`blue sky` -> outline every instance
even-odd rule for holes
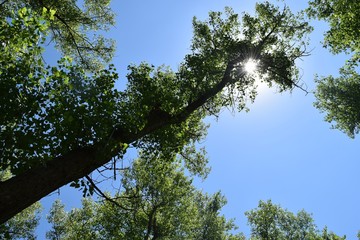
[[[327,225],[329,229],[340,235],[346,234],[349,239],[356,239],[357,232],[360,228],[360,195],[358,191],[360,180],[358,154],[359,139],[351,139],[339,131],[330,129],[330,124],[323,121],[323,115],[313,107],[314,98],[312,94],[307,95],[297,88],[291,93],[276,93],[276,89],[261,88],[255,103],[248,105],[250,112],[232,113],[225,109],[218,119],[210,118],[206,120],[211,126],[207,137],[201,144],[206,147],[212,170],[207,180],[196,185],[205,191],[213,193],[219,190],[227,197],[228,203],[222,212],[229,218],[235,218],[240,230],[248,235],[249,231],[244,212],[256,207],[259,200],[269,199],[287,209],[296,212],[303,209],[313,214],[316,223],[320,229]],[[225,6],[230,6],[238,13],[245,12],[253,12],[256,1],[200,0],[167,1],[163,0],[147,1],[132,0],[134,1],[114,1],[112,5],[117,15],[117,26],[108,34],[117,40],[117,53],[113,61],[120,73],[120,80],[118,84],[120,88],[126,83],[127,64],[146,61],[157,66],[162,64],[169,65],[175,70],[189,51],[192,34],[191,22],[193,15],[204,20],[210,10],[223,11]],[[303,72],[302,81],[308,86],[308,90],[314,90],[314,74],[324,75],[337,74],[337,70],[344,62],[344,56],[332,56],[320,44],[326,24],[314,22],[315,30],[311,37],[312,55],[298,63]],[[81,194],[74,189],[62,188],[60,197],[68,208],[79,206]],[[295,10],[306,7],[306,1],[284,1]],[[56,194],[43,200],[46,209],[57,196]],[[46,231],[46,225],[42,225],[41,231]]]

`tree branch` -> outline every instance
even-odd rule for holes
[[[89,147],[85,147],[73,150],[68,153],[50,160],[44,165],[36,167],[10,179],[0,183],[0,225],[35,202],[46,196],[57,189],[71,182],[88,175],[93,171],[110,161],[113,156],[117,155],[122,151],[121,146],[116,148],[108,144],[98,143]],[[230,74],[233,67],[229,62],[222,79],[219,83],[192,102],[180,113],[174,116],[167,118],[149,120],[145,127],[137,133],[130,133],[122,129],[115,130],[111,138],[117,143],[129,144],[140,139],[146,135],[169,125],[178,123],[187,119],[190,115],[218,93],[228,84],[232,81]]]
[[[87,179],[87,180],[100,196],[104,198],[106,200],[110,202],[116,206],[124,210],[131,211],[132,209],[127,208],[121,205],[113,199],[109,197],[100,190],[102,189],[99,189],[92,179],[91,179],[88,175],[84,177]]]

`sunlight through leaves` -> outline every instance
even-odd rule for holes
[[[257,61],[251,58],[244,64],[244,69],[247,74],[254,74],[256,72],[258,63]]]

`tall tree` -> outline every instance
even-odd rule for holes
[[[306,54],[306,35],[311,29],[305,21],[285,7],[281,9],[267,2],[256,5],[256,16],[245,14],[240,22],[237,15],[229,7],[224,15],[219,12],[211,12],[208,21],[193,20],[194,34],[191,50],[177,72],[165,67],[156,68],[146,63],[129,67],[127,90],[120,92],[113,87],[118,75],[112,67],[91,72],[86,72],[81,65],[77,65],[66,58],[62,59],[56,67],[45,67],[41,60],[41,49],[38,42],[46,36],[56,13],[49,8],[43,7],[41,12],[24,7],[9,17],[1,20],[0,49],[1,90],[10,96],[1,98],[1,111],[7,113],[1,116],[0,127],[1,131],[0,142],[0,165],[2,169],[9,168],[15,177],[0,183],[0,223],[5,221],[33,203],[62,186],[87,176],[96,169],[122,157],[129,145],[148,152],[160,150],[165,154],[170,152],[181,153],[185,147],[197,141],[204,136],[206,128],[202,120],[206,115],[217,114],[223,106],[237,106],[240,110],[246,108],[245,103],[256,97],[255,77],[245,73],[244,67],[249,58],[258,63],[257,75],[263,81],[269,84],[277,84],[281,91],[291,89],[298,85],[299,76],[295,61]],[[86,186],[86,179],[78,184]],[[80,186],[75,182],[74,186]]]
[[[318,18],[329,23],[329,30],[325,33],[324,46],[330,50],[334,54],[344,53],[351,54],[350,58],[339,71],[339,76],[317,77],[318,86],[315,95],[317,99],[315,106],[321,111],[326,113],[325,120],[329,122],[334,122],[333,127],[338,129],[353,137],[360,131],[360,78],[358,66],[360,59],[360,32],[359,34],[360,21],[358,17],[360,13],[360,2],[355,0],[314,0],[309,2],[310,5],[307,11],[310,17]]]
[[[278,205],[273,204],[270,199],[267,201],[260,201],[258,207],[245,213],[248,219],[248,222],[251,228],[251,239],[272,240],[286,240],[291,239],[298,240],[302,239],[321,240],[339,240],[346,239],[346,237],[340,237],[333,233],[328,231],[326,227],[321,232],[317,229],[311,216],[311,215],[303,210],[299,211],[296,215]]]
[[[114,202],[104,201],[96,202],[88,198],[83,199],[82,208],[74,209],[69,212],[64,211],[64,206],[59,201],[55,202],[48,218],[53,227],[47,234],[48,239],[171,239],[220,239],[243,239],[241,234],[235,235],[231,233],[235,228],[234,223],[219,214],[226,201],[220,193],[212,195],[203,194],[192,186],[192,179],[186,176],[181,159],[173,156],[174,160],[165,156],[150,154],[151,155],[142,154],[140,158],[136,160],[131,168],[122,172],[122,181],[121,190],[114,198]]]

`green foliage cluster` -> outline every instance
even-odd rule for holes
[[[155,196],[146,191],[151,184],[144,186],[138,186],[137,191],[141,192],[143,197],[137,198],[135,194],[128,196],[118,196],[118,204],[131,201],[133,204],[122,206],[112,204],[108,202],[96,202],[87,198],[83,199],[83,207],[66,212],[63,204],[59,200],[54,203],[47,220],[52,224],[52,229],[46,233],[47,239],[170,239],[195,239],[258,240],[286,240],[291,239],[298,240],[302,239],[315,240],[345,240],[346,236],[341,237],[330,231],[325,226],[321,231],[317,228],[311,215],[303,210],[295,214],[270,201],[260,201],[258,207],[245,213],[252,235],[247,239],[243,233],[234,234],[235,226],[232,219],[227,221],[219,212],[226,202],[225,198],[218,192],[210,196],[194,190],[170,200],[179,189],[175,185],[172,190],[169,189]],[[162,200],[166,196],[167,201],[162,205],[154,205],[155,199]],[[176,172],[182,175],[181,170]]]
[[[360,34],[357,30],[360,26],[360,21],[357,14],[359,13],[360,5],[359,1],[353,0],[314,0],[309,2],[309,7],[307,10],[309,16],[312,17],[327,21],[329,24],[329,30],[325,34],[324,42],[324,46],[330,49],[334,53],[339,53],[343,51],[347,51],[354,52],[357,54],[359,53],[360,43]]]
[[[115,79],[117,79],[117,73],[112,65],[105,69],[95,71],[91,74],[87,73],[82,64],[76,65],[68,55],[58,61],[58,65],[52,67],[44,65],[42,57],[43,47],[49,32],[54,30],[52,24],[55,20],[55,10],[48,10],[43,6],[41,14],[34,10],[24,7],[8,16],[11,20],[1,18],[0,41],[1,56],[0,65],[1,80],[0,85],[0,111],[4,113],[0,116],[1,132],[0,146],[2,153],[0,164],[2,170],[10,167],[12,173],[16,175],[36,165],[42,164],[54,157],[80,146],[85,146],[91,143],[99,141],[113,129],[116,120],[116,99],[120,97],[118,91],[114,87]],[[61,40],[58,44],[65,44]],[[26,159],[26,161],[19,161],[19,159]]]
[[[270,239],[283,240],[293,239],[326,240],[345,240],[347,236],[340,237],[332,232],[328,232],[327,227],[326,227],[321,231],[318,230],[311,215],[303,210],[302,210],[295,214],[283,208],[279,205],[275,205],[269,200],[267,201],[260,201],[258,207],[245,213],[251,228],[251,240],[266,240]]]
[[[22,9],[31,9],[35,15],[41,15],[44,10],[50,12],[53,16],[48,23],[50,37],[48,40],[55,43],[56,47],[63,54],[74,58],[84,69],[91,70],[95,70],[101,68],[110,61],[115,50],[115,42],[103,36],[105,31],[109,30],[111,26],[115,24],[115,15],[110,8],[110,0],[87,0],[83,1],[65,0],[32,0],[28,1],[22,0],[14,0],[10,1],[6,0],[0,5],[0,15],[1,19],[12,18],[14,13]]]
[[[165,156],[150,154],[151,155],[141,154],[140,158],[134,161],[132,167],[122,172],[121,184],[121,191],[113,197],[114,202],[106,201],[95,202],[89,198],[83,199],[82,208],[76,209],[66,212],[63,206],[59,201],[55,202],[48,216],[48,221],[52,224],[52,228],[47,234],[47,239],[205,239],[242,239],[242,234],[232,235],[235,226],[232,220],[226,220],[224,216],[220,215],[221,208],[226,204],[226,200],[219,192],[213,195],[203,194],[192,185],[192,179],[186,175],[181,158],[169,159]]]
[[[325,33],[324,46],[330,50],[334,54],[344,53],[351,54],[350,58],[339,71],[339,76],[317,77],[317,89],[315,95],[317,99],[315,106],[321,111],[326,113],[325,120],[329,122],[334,122],[333,127],[345,132],[348,136],[353,137],[359,132],[360,116],[360,110],[359,106],[360,100],[360,78],[358,65],[360,61],[360,47],[359,34],[360,21],[358,17],[360,6],[360,2],[355,0],[351,1],[337,0],[315,0],[310,2],[307,11],[310,17],[317,18],[325,21],[329,23],[329,30]]]
[[[15,216],[11,219],[5,223],[0,225],[0,238],[6,240],[24,239],[33,240],[37,239],[35,231],[36,228],[39,224],[40,218],[39,214],[41,211],[41,206],[39,202],[37,202]]]
[[[31,10],[22,7],[14,16],[11,22],[4,19],[0,20],[3,27],[0,31],[1,53],[0,67],[1,75],[0,89],[1,93],[1,100],[0,109],[3,113],[0,118],[1,130],[1,135],[0,145],[2,152],[0,164],[2,170],[10,167],[11,172],[16,175],[36,165],[42,164],[53,157],[79,146],[83,146],[102,138],[114,124],[112,119],[117,92],[113,87],[117,75],[111,66],[107,69],[97,71],[90,78],[81,67],[70,63],[70,59],[66,57],[60,60],[57,67],[45,67],[42,60],[42,44],[48,31],[49,24],[54,14],[44,9],[40,17]],[[102,121],[94,121],[95,117]]]

